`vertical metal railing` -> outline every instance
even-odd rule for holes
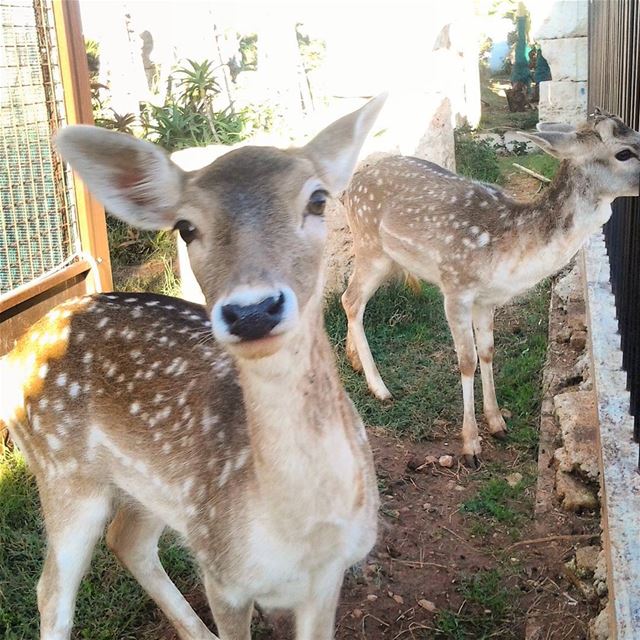
[[[589,0],[589,111],[598,106],[617,115],[636,130],[640,130],[640,9],[638,0]],[[618,198],[613,205],[613,216],[603,229],[611,268],[611,282],[616,305],[623,356],[623,367],[627,373],[627,385],[631,400],[631,413],[634,417],[634,438],[640,442],[640,198]]]

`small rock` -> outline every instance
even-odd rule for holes
[[[371,602],[375,602],[378,598],[378,596],[374,594],[371,594],[367,595],[367,600]]]
[[[438,460],[438,462],[441,467],[450,468],[452,467],[454,463],[453,456],[449,455],[442,455]]]
[[[418,605],[425,610],[429,612],[433,612],[437,609],[434,603],[430,601],[425,599],[422,599],[418,601]]]
[[[556,476],[556,493],[563,499],[562,504],[563,508],[569,511],[579,512],[583,510],[592,510],[596,508],[598,504],[597,497],[591,489],[571,475],[558,469]]]
[[[571,334],[570,341],[570,346],[576,350],[580,351],[584,349],[586,345],[587,337],[586,331],[575,331]]]
[[[403,597],[397,594],[395,594],[392,596],[394,601],[399,604],[403,604],[404,602],[404,601]]]
[[[363,612],[361,609],[357,609],[357,608],[352,611],[352,616],[355,618],[361,618],[363,614]]]
[[[427,464],[435,464],[438,460],[436,456],[431,455],[427,455],[425,458],[424,463]]]
[[[605,551],[601,549],[593,577],[594,587],[598,596],[602,598],[608,593],[607,576],[607,569]]]
[[[597,482],[599,474],[598,452],[598,417],[594,394],[586,391],[560,393],[554,396],[554,408],[562,436],[564,450],[556,452],[555,457],[563,471],[575,470],[587,476],[590,480]]]
[[[516,472],[506,476],[505,479],[507,483],[510,487],[516,487],[522,481],[523,477],[521,473],[517,472]]]
[[[427,511],[431,508],[432,504],[427,502],[422,505],[423,510],[427,510]]]
[[[591,576],[595,573],[598,561],[600,550],[599,546],[585,546],[576,550],[576,570],[579,577],[586,577]]]
[[[609,620],[608,607],[606,607],[599,613],[600,614],[589,623],[589,640],[609,640]]]
[[[565,562],[564,572],[569,581],[581,592],[587,601],[591,602],[595,602],[597,598],[593,585],[589,581],[580,579],[578,571],[574,560],[573,559],[566,563]]]

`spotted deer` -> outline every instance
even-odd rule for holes
[[[616,197],[638,195],[640,168],[640,135],[614,116],[598,112],[576,130],[564,125],[541,125],[537,133],[523,134],[561,162],[556,177],[545,191],[530,201],[515,201],[497,187],[460,177],[430,162],[406,156],[387,157],[355,174],[343,198],[354,241],[354,272],[341,299],[348,319],[347,354],[355,370],[364,370],[369,389],[380,401],[392,398],[377,369],[363,329],[364,306],[389,274],[398,268],[437,285],[443,294],[446,316],[454,341],[461,375],[464,410],[462,432],[464,462],[477,467],[481,446],[474,410],[473,381],[479,352],[484,412],[490,433],[497,438],[505,438],[506,426],[496,399],[492,367],[494,349],[493,322],[495,309],[564,266],[592,233],[611,217],[611,203]]]
[[[383,95],[334,123],[302,148],[243,147],[194,172],[182,172],[158,147],[126,135],[87,126],[66,127],[56,138],[59,151],[111,213],[141,228],[181,230],[194,271],[206,297],[205,306],[153,294],[114,293],[88,296],[61,304],[33,326],[2,361],[2,416],[37,480],[48,541],[46,557],[37,590],[43,640],[69,639],[77,589],[96,543],[107,523],[106,543],[168,617],[182,640],[248,640],[253,603],[294,610],[297,640],[327,640],[333,637],[334,616],[345,569],[367,555],[376,538],[378,497],[371,453],[362,423],[340,381],[322,318],[322,254],[325,235],[323,212],[328,195],[345,189],[363,142],[385,99]],[[166,526],[178,532],[198,563],[219,636],[205,626],[166,574],[157,555],[157,542]]]

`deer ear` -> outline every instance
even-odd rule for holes
[[[553,122],[539,122],[536,126],[537,131],[542,132],[547,132],[551,131],[569,133],[575,132],[576,128],[570,124]]]
[[[536,133],[526,132],[517,132],[521,135],[536,144],[544,151],[555,157],[562,159],[570,156],[575,151],[577,140],[576,134],[556,131],[540,131]]]
[[[139,228],[152,229],[171,229],[176,221],[175,209],[180,199],[183,189],[184,173],[174,164],[160,147],[125,134],[111,131],[88,125],[76,125],[63,128],[55,137],[55,145],[62,156],[80,176],[90,190],[103,204],[108,212]]]
[[[302,149],[303,153],[313,161],[319,172],[321,178],[332,194],[336,194],[345,189],[351,177],[360,151],[366,137],[373,125],[388,95],[384,93],[371,100],[360,109],[339,119],[322,131]]]

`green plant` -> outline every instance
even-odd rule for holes
[[[239,48],[241,56],[241,62],[240,71],[253,71],[257,70],[258,53],[257,52],[258,38],[256,34],[249,34],[241,37],[239,44]]]
[[[141,118],[144,133],[143,137],[161,146],[171,152],[185,148],[215,144],[233,144],[245,138],[245,121],[242,114],[234,112],[231,107],[219,112],[203,113],[196,111],[190,106],[175,102],[169,101],[162,106],[158,106],[149,104],[145,105]]]
[[[517,141],[517,140],[512,143],[511,148],[511,153],[516,156],[526,156],[528,153],[528,143],[525,141]]]
[[[178,101],[186,108],[190,108],[199,113],[204,113],[212,109],[212,98],[221,90],[215,77],[213,63],[208,60],[198,63],[188,58],[188,66],[178,68],[175,72],[177,79],[179,92]]]
[[[498,181],[500,173],[496,151],[488,140],[483,139],[469,126],[465,125],[454,130],[456,165],[459,174],[481,181],[494,183]]]
[[[112,108],[110,108],[111,116],[100,115],[95,117],[94,121],[96,125],[104,128],[130,134],[134,134],[134,129],[137,123],[137,119],[135,115],[131,113],[128,113],[121,115]]]
[[[326,42],[323,40],[312,38],[307,31],[305,25],[299,22],[296,26],[296,33],[302,64],[306,72],[312,71],[318,67],[322,62],[326,49]]]

